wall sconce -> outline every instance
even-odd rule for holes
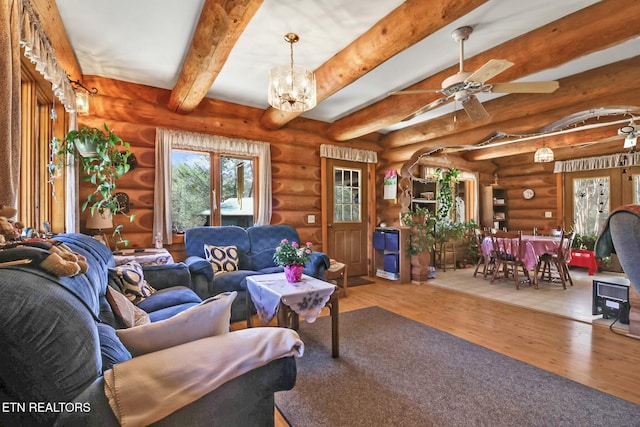
[[[91,90],[86,87],[78,80],[72,80],[67,76],[74,90],[76,98],[76,111],[78,114],[85,115],[89,113],[89,95],[93,96],[98,93],[98,89],[94,87]]]
[[[294,65],[293,54],[293,44],[299,41],[298,35],[294,33],[288,33],[283,37],[290,45],[290,65],[285,65],[277,66],[271,69],[269,78],[268,99],[269,104],[275,108],[283,111],[292,112],[304,112],[314,107],[317,103],[316,92],[316,85],[315,76],[313,72],[302,66]]]

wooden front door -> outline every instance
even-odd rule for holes
[[[333,159],[328,159],[326,179],[327,197],[327,254],[338,261],[348,265],[348,276],[368,275],[368,261],[367,257],[368,239],[368,169],[366,163],[351,162]]]

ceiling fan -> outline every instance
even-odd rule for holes
[[[474,72],[464,71],[464,43],[472,32],[473,28],[469,26],[465,26],[452,31],[452,38],[459,43],[460,50],[459,57],[459,72],[445,79],[442,83],[441,89],[409,90],[398,91],[390,93],[394,95],[413,94],[432,92],[442,93],[442,97],[428,104],[404,119],[406,121],[424,113],[454,100],[460,103],[472,121],[480,121],[488,118],[489,114],[475,95],[480,92],[489,93],[552,93],[559,87],[559,83],[555,81],[531,82],[517,82],[486,84],[485,82],[514,65],[511,61],[492,59]]]

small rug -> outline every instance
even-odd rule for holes
[[[340,358],[331,358],[330,317],[323,317],[311,324],[301,321],[299,333],[305,343],[305,354],[298,361],[297,383],[291,391],[276,392],[276,405],[292,427],[332,426],[514,426],[637,426],[640,419],[640,406],[548,372],[377,307],[373,307],[340,314]]]
[[[347,279],[347,284],[348,288],[361,285],[372,284],[376,282],[367,279],[366,277],[362,276],[348,276]]]

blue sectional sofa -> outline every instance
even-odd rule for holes
[[[273,257],[276,248],[283,238],[303,244],[295,228],[288,225],[264,225],[250,227],[246,229],[236,226],[201,226],[185,230],[185,246],[188,258],[184,262],[189,266],[196,292],[202,298],[225,292],[236,291],[238,295],[232,307],[231,322],[246,320],[246,277],[252,275],[266,274],[284,271],[282,267],[275,264]],[[220,273],[215,275],[210,263],[205,260],[204,244],[219,246],[236,246],[239,258],[238,270]],[[313,251],[311,259],[306,265],[302,273],[323,280],[326,270],[330,264],[329,258],[324,253]]]
[[[103,373],[113,365],[127,363],[132,356],[116,335],[117,322],[114,313],[105,296],[108,284],[108,269],[114,266],[113,256],[105,245],[83,234],[63,234],[54,238],[88,259],[88,272],[71,277],[57,277],[46,271],[29,265],[5,265],[0,268],[0,373],[0,403],[4,409],[0,414],[0,425],[13,426],[26,425],[118,426],[118,422],[105,395]],[[238,376],[193,402],[168,415],[154,425],[188,426],[207,425],[242,426],[273,425],[274,392],[293,388],[296,377],[296,365],[294,357],[283,357]],[[189,269],[183,262],[174,265],[145,267],[145,277],[158,291],[139,305],[149,312],[152,321],[162,320],[200,303],[200,299],[192,289]]]

